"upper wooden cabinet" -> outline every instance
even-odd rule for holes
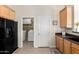
[[[0,6],[0,17],[7,18],[9,19],[9,10],[10,9],[6,8],[6,6]]]
[[[66,6],[65,8],[60,11],[60,27],[63,28],[72,28],[72,6]]]
[[[15,18],[15,11],[14,11],[10,8],[8,6],[0,5],[0,17],[12,20],[16,19]]]
[[[15,20],[16,16],[15,18],[15,11],[10,10],[9,13],[10,13],[9,16],[10,14],[9,19]]]

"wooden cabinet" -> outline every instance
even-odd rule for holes
[[[63,38],[61,37],[56,36],[56,45],[58,50],[62,53],[63,53]]]
[[[67,21],[67,7],[64,8],[64,9],[60,11],[60,26],[62,27],[66,27],[67,23],[66,19]]]
[[[15,11],[11,10],[8,12],[10,12],[9,16],[10,14],[9,18],[12,20],[14,20],[16,18],[15,15]]]
[[[15,13],[12,9],[7,6],[3,5],[0,5],[0,17],[12,20],[16,19],[15,18]]]
[[[60,37],[56,36],[56,48],[59,49],[59,38]]]
[[[79,54],[79,44],[77,44],[70,40],[66,39],[63,38],[63,37],[56,35],[56,47],[61,53],[68,54]]]
[[[79,54],[79,50],[78,50],[74,48],[72,48],[72,54]]]
[[[59,48],[60,52],[64,53],[63,52],[63,38],[59,38],[60,42],[60,47]]]
[[[72,6],[66,6],[65,8],[60,11],[60,27],[63,28],[72,28]]]
[[[72,47],[72,52],[70,53],[75,54],[79,54],[79,45],[74,43],[72,43],[71,49]]]
[[[5,6],[0,6],[0,17],[6,18],[9,19],[9,9]]]
[[[64,54],[71,54],[71,42],[65,39],[64,40]]]

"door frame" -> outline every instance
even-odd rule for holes
[[[25,17],[22,17],[21,20],[18,21],[18,47],[21,48],[23,47],[23,18]],[[30,16],[28,17],[33,17],[34,19],[33,21],[35,22],[35,18],[34,16]],[[35,34],[35,26],[33,22],[34,30],[33,28],[34,32]],[[35,41],[34,39],[33,46],[34,46]],[[19,29],[19,27],[20,27],[20,28]],[[20,31],[20,32],[19,33],[19,31]],[[35,36],[34,35],[34,37],[35,37]]]

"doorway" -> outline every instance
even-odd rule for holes
[[[29,46],[33,47],[34,41],[34,17],[23,17],[23,46],[29,45]]]

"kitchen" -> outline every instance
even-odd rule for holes
[[[23,54],[24,52],[22,52],[25,49],[25,51],[26,53],[24,54],[30,54],[28,53],[33,54],[56,54],[55,52],[59,53],[62,54],[60,53],[67,54],[76,54],[78,53],[79,55],[79,48],[78,50],[79,44],[78,45],[79,40],[78,42],[79,37],[77,36],[79,36],[78,31],[79,33],[78,13],[79,11],[78,10],[79,6],[73,5],[48,5],[50,6],[46,5],[45,6],[43,5],[33,5],[35,6],[29,5],[30,6],[26,5],[8,5],[8,8],[11,9],[10,8],[14,10],[15,11],[14,15],[13,13],[11,17],[11,14],[8,16],[9,13],[11,13],[10,10],[6,11],[8,10],[7,9],[0,6],[0,8],[3,10],[1,11],[0,12],[1,13],[3,14],[0,14],[0,18],[1,17],[8,19],[11,19],[16,22],[18,22],[17,33],[17,43],[16,43],[18,48],[16,48],[13,54]],[[34,41],[32,45],[33,46],[31,47],[36,50],[30,50],[31,48],[29,49],[25,48],[23,48],[24,47],[23,38],[27,36],[24,36],[23,33],[23,20],[24,16],[26,18],[34,18],[34,25],[33,23],[34,29],[33,28],[34,32],[34,39],[33,39]],[[31,51],[36,51],[34,52],[30,52]],[[42,53],[37,52],[39,51]],[[22,48],[24,49],[22,51]],[[42,52],[45,51],[44,53]],[[76,22],[76,26],[75,24]],[[28,52],[26,51],[30,51]],[[69,40],[66,40],[67,39]],[[43,49],[45,50],[42,50]],[[47,51],[49,52],[46,52]]]
[[[62,28],[62,33],[56,33],[56,36],[55,37],[56,37],[56,47],[61,53],[63,53],[63,54],[79,54],[79,49],[78,48],[79,48],[78,42],[79,42],[78,38],[79,39],[79,35],[78,36],[79,28],[78,28],[79,27],[79,20],[78,20],[78,6],[74,6],[74,7],[72,6],[73,8],[71,8],[70,6],[69,7],[66,7],[63,10],[60,11],[60,26]],[[73,9],[73,8],[75,8]],[[74,13],[73,12],[74,11]],[[73,15],[73,14],[75,14]],[[63,20],[64,19],[64,20]],[[76,20],[75,20],[76,19]]]

